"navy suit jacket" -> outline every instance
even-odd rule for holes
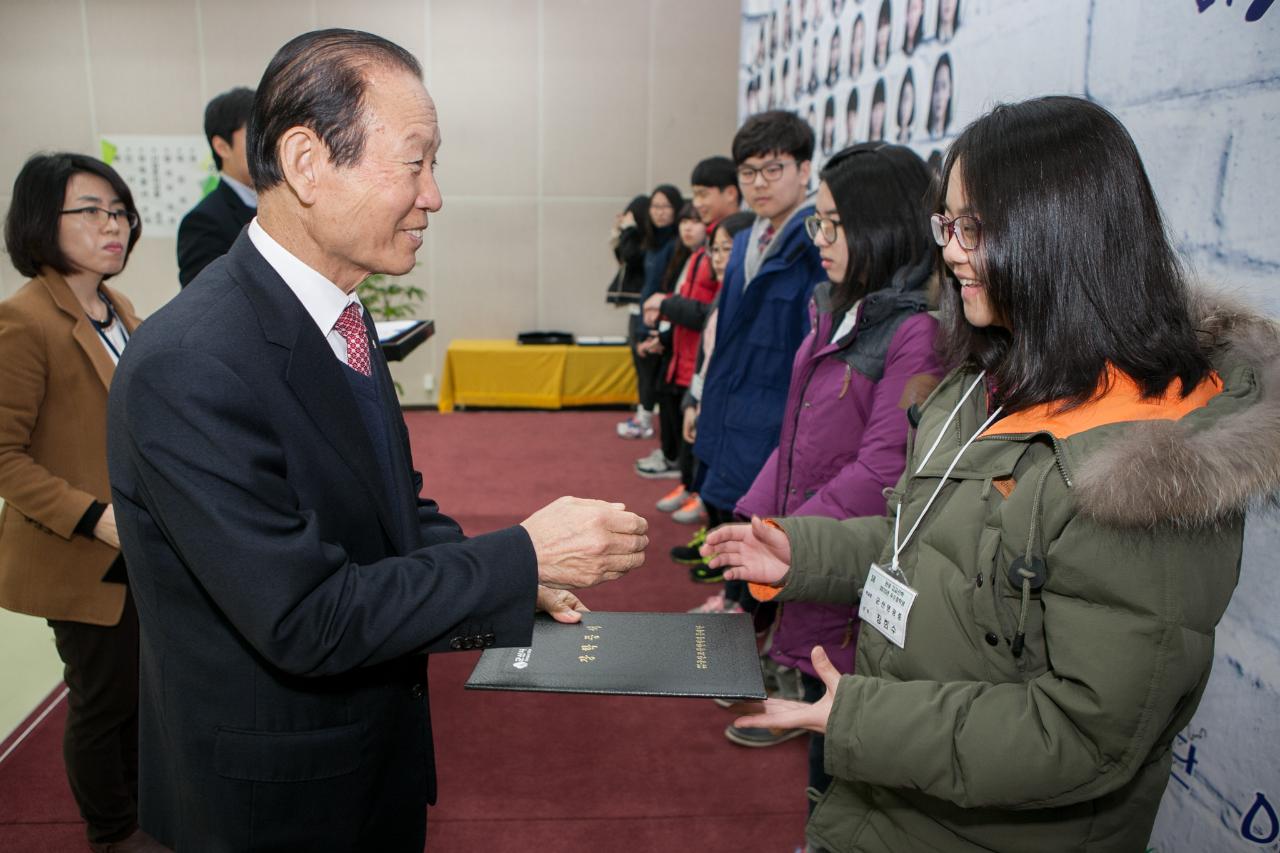
[[[533,544],[520,526],[468,539],[431,501],[416,497],[421,489],[385,360],[374,350],[374,373],[397,435],[390,451],[403,482],[386,484],[345,371],[303,306],[245,235],[198,280],[139,327],[118,366],[108,405],[108,451],[113,499],[141,627],[140,823],[147,831],[180,850],[422,850],[426,806],[436,794],[424,652],[492,645],[530,644],[537,574]]]
[[[186,214],[180,224],[177,237],[177,253],[180,286],[185,287],[211,262],[227,253],[241,232],[256,214],[256,209],[245,204],[225,180],[220,180],[217,186]]]

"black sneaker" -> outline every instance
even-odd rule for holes
[[[718,583],[724,580],[723,576],[724,572],[724,568],[713,568],[708,566],[704,563],[700,563],[690,568],[690,579],[695,582],[700,583]]]
[[[704,564],[699,549],[705,542],[707,531],[705,526],[698,529],[691,539],[686,545],[673,547],[670,552],[672,559],[679,563],[692,566]]]

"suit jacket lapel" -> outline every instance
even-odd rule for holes
[[[40,278],[58,308],[75,320],[71,336],[85,353],[104,387],[109,389],[114,372],[115,365],[85,312],[63,277],[50,269],[44,269],[41,274]]]
[[[242,233],[228,254],[232,274],[254,302],[267,340],[290,351],[286,375],[286,382],[334,451],[332,463],[346,465],[363,485],[391,542],[398,542],[390,500],[391,487],[382,480],[367,429],[361,417],[342,364],[297,298],[276,272],[257,251],[246,233]]]

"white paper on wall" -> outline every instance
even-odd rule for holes
[[[218,177],[206,139],[199,135],[184,136],[106,134],[100,139],[102,159],[115,168],[130,188],[142,220],[144,237],[175,237],[182,217],[218,183]]]

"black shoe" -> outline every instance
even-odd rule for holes
[[[670,552],[672,559],[678,563],[693,566],[704,564],[699,550],[705,541],[707,532],[706,527],[701,527],[686,545],[673,547]]]
[[[713,568],[708,566],[704,563],[700,563],[690,568],[690,579],[695,582],[700,583],[718,583],[724,580],[723,576],[724,572],[723,568]]]

